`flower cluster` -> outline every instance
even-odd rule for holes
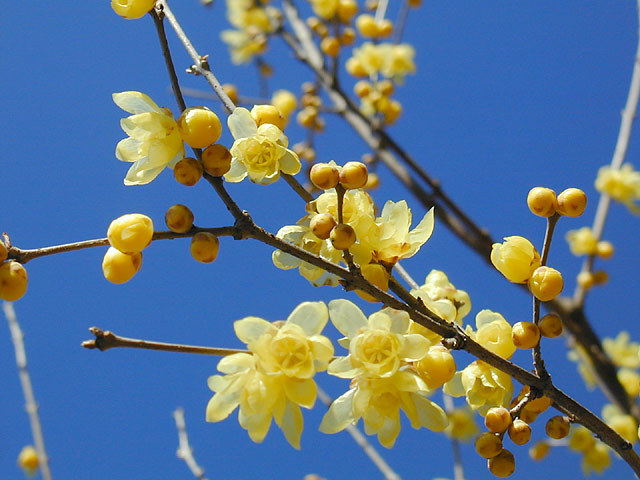
[[[322,302],[304,302],[295,309],[284,322],[271,323],[258,317],[247,317],[234,323],[235,334],[246,344],[250,353],[237,353],[224,358],[218,364],[218,370],[226,375],[212,375],[207,382],[210,388],[215,393],[206,407],[206,421],[217,422],[226,418],[239,406],[238,418],[241,426],[247,430],[251,439],[259,443],[265,438],[273,419],[282,430],[290,444],[296,448],[300,448],[300,439],[303,427],[303,421],[300,407],[312,408],[316,400],[317,387],[313,378],[316,372],[326,370],[334,351],[329,339],[321,334],[328,320],[327,306]]]
[[[233,64],[247,63],[256,55],[264,53],[267,45],[267,35],[273,32],[277,27],[280,14],[279,10],[271,6],[264,7],[258,6],[253,0],[227,0],[227,19],[236,30],[226,30],[221,33],[221,38],[229,47]]]
[[[605,352],[619,369],[617,373],[618,378],[628,395],[632,397],[637,397],[640,393],[640,344],[637,342],[631,342],[629,333],[625,331],[621,331],[616,338],[603,337],[602,344]]]
[[[604,470],[610,466],[611,462],[609,452],[609,448],[603,443],[595,438],[592,433],[585,427],[581,425],[572,425],[569,436],[568,443],[569,448],[574,451],[582,454],[582,469],[585,476],[593,472],[602,474]]]
[[[346,300],[333,300],[329,305],[331,321],[345,337],[338,342],[350,351],[347,356],[337,358],[329,365],[328,373],[343,378],[351,379],[351,388],[332,403],[320,426],[322,432],[335,433],[363,418],[366,432],[377,435],[381,444],[389,449],[393,446],[400,430],[400,410],[404,411],[414,428],[425,427],[435,431],[443,431],[449,422],[443,409],[427,398],[426,394],[433,389],[440,387],[451,375],[442,374],[441,370],[451,370],[447,360],[434,359],[429,370],[434,378],[439,377],[444,379],[429,387],[415,368],[415,364],[430,354],[430,342],[422,335],[410,333],[411,320],[406,312],[385,309],[375,313],[367,318],[357,306]]]
[[[595,186],[597,190],[610,196],[615,200],[624,204],[635,214],[640,214],[640,208],[635,202],[640,199],[640,172],[634,170],[632,165],[627,163],[616,169],[609,166],[604,166],[599,169],[595,183]]]
[[[370,42],[366,42],[359,47],[353,50],[352,56],[347,62],[346,68],[352,75],[359,76],[373,76],[380,74],[397,82],[401,83],[404,78],[407,74],[414,73],[416,69],[414,61],[415,51],[411,45],[407,44],[380,43],[376,44]]]

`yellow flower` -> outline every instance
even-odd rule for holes
[[[598,242],[590,227],[583,227],[577,230],[572,230],[568,231],[565,237],[569,245],[569,247],[572,253],[577,256],[584,255],[592,255],[597,253],[597,244]]]
[[[504,318],[501,314],[486,309],[479,312],[476,316],[476,324],[477,332],[469,331],[470,327],[467,327],[467,333],[485,348],[494,353],[508,359],[512,356],[516,349],[512,339],[512,327]]]
[[[633,416],[626,414],[618,407],[612,404],[608,404],[603,407],[602,414],[602,418],[607,425],[609,426],[621,436],[632,444],[638,441],[638,425]]]
[[[466,396],[467,402],[472,409],[477,411],[484,416],[491,407],[502,406],[506,406],[510,402],[513,391],[513,387],[511,379],[509,375],[494,368],[482,361],[477,360],[469,364],[462,372],[457,372],[453,379],[445,385],[443,391],[448,394],[455,397]]]
[[[393,78],[396,82],[401,83],[406,75],[415,73],[416,69],[414,61],[415,51],[411,45],[405,43],[400,44],[382,43],[378,47],[383,58],[383,64],[380,72],[386,77]]]
[[[40,460],[36,450],[32,445],[28,445],[23,447],[18,457],[18,464],[27,476],[32,477],[36,475],[40,464]]]
[[[434,431],[443,431],[447,426],[448,422],[446,414],[443,409],[420,393],[426,390],[426,385],[418,376],[408,371],[401,370],[389,377],[381,378],[358,377],[352,384],[352,388],[333,402],[322,420],[319,430],[324,433],[336,433],[363,418],[366,434],[377,434],[379,442],[386,448],[392,448],[400,431],[401,426],[399,413],[402,409],[411,422],[411,426],[416,429],[424,427]]]
[[[430,237],[434,228],[434,213],[433,208],[428,211],[420,222],[413,230],[409,231],[412,219],[411,211],[408,207],[405,200],[399,202],[387,201],[380,217],[376,219],[376,226],[371,235],[369,240],[373,247],[373,260],[393,265],[400,259],[412,257]]]
[[[594,471],[601,475],[604,470],[610,466],[611,462],[609,454],[609,447],[599,441],[597,441],[592,448],[583,453],[582,467],[583,473],[587,476]]]
[[[383,67],[385,59],[377,45],[370,42],[364,42],[361,47],[353,50],[352,56],[359,64],[367,74],[371,76],[377,74]]]
[[[640,368],[640,344],[636,342],[630,342],[630,337],[628,331],[621,331],[615,339],[609,338],[604,338],[602,342],[605,351],[616,365],[620,367],[635,368]]]
[[[617,373],[617,377],[620,382],[629,396],[635,397],[640,394],[640,375],[634,370],[626,368],[620,368]]]
[[[335,15],[338,8],[339,0],[309,0],[311,4],[312,9],[315,14],[327,20],[332,19]]]
[[[346,338],[339,343],[350,350],[346,357],[338,357],[329,364],[328,373],[342,378],[353,378],[360,375],[372,377],[390,377],[408,362],[417,361],[426,355],[430,345],[422,335],[408,333],[410,318],[406,312],[385,310],[374,313],[367,318],[354,303],[339,298],[330,302],[329,307],[331,321]]]
[[[266,38],[260,34],[255,35],[243,30],[223,30],[220,35],[222,41],[226,43],[230,50],[232,63],[236,65],[249,62],[254,56],[263,53],[266,47]]]
[[[304,302],[293,311],[285,322],[271,323],[257,317],[247,317],[234,323],[234,328],[238,337],[245,342],[252,353],[239,353],[223,358],[218,365],[218,370],[227,376],[215,375],[209,378],[208,385],[215,394],[207,405],[206,418],[210,423],[224,420],[239,406],[239,422],[248,432],[251,439],[256,442],[261,442],[268,432],[273,418],[291,445],[300,449],[300,439],[303,427],[303,422],[300,407],[312,408],[316,400],[317,387],[313,378],[316,372],[325,370],[333,354],[333,346],[327,337],[320,335],[328,320],[327,306],[322,302]]]
[[[449,424],[445,432],[448,436],[467,443],[479,433],[479,428],[474,418],[476,413],[467,406],[461,408],[457,408],[448,413]]]
[[[640,214],[640,207],[634,202],[640,199],[640,172],[634,170],[632,165],[627,163],[623,165],[618,169],[614,169],[609,166],[604,166],[599,169],[595,183],[595,186],[597,190],[610,196],[615,200],[624,204],[635,214]]]
[[[455,321],[462,326],[462,320],[471,311],[471,301],[467,292],[456,288],[449,280],[447,276],[444,272],[433,269],[427,276],[424,284],[417,289],[412,290],[410,294],[423,298],[422,294],[426,294],[428,298],[434,301],[445,299],[450,301],[456,310]]]
[[[526,283],[530,277],[532,272],[540,265],[540,257],[534,246],[525,238],[518,236],[504,237],[505,243],[494,243],[492,247],[491,257],[491,261],[495,268],[499,270],[508,280],[514,283]]]
[[[128,91],[113,94],[113,100],[120,108],[134,115],[121,119],[121,127],[129,137],[120,141],[117,145],[115,155],[119,160],[133,163],[124,180],[124,185],[136,185],[147,184],[157,177],[165,167],[173,168],[184,156],[184,145],[173,116],[168,109],[159,107],[145,94],[135,91]]]
[[[271,184],[280,178],[280,172],[293,175],[299,172],[301,165],[297,154],[287,148],[288,144],[288,139],[279,128],[271,124],[265,124],[257,126],[249,111],[244,108],[236,108],[228,118],[228,126],[235,140],[230,150],[232,155],[231,168],[225,175],[226,180],[232,182],[241,182],[247,175],[252,182],[260,184]]]

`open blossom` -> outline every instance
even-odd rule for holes
[[[455,317],[455,322],[462,326],[462,320],[471,311],[471,301],[467,292],[456,288],[449,280],[447,276],[444,272],[435,269],[430,271],[425,279],[425,283],[418,288],[411,291],[411,294],[424,300],[425,295],[430,299],[434,301],[445,300],[449,300],[456,310]]]
[[[277,126],[270,124],[265,124],[257,126],[248,109],[242,108],[236,108],[228,118],[228,126],[235,140],[230,150],[232,157],[231,168],[225,175],[226,180],[232,182],[241,182],[247,175],[252,182],[260,184],[270,184],[279,179],[281,172],[292,175],[298,173],[301,167],[299,158],[292,150],[288,149],[288,139]]]
[[[597,190],[610,196],[615,200],[625,204],[634,214],[640,214],[640,207],[635,202],[640,200],[640,172],[634,170],[631,164],[625,163],[618,169],[614,169],[609,166],[604,166],[599,169],[595,183],[595,186]]]
[[[626,331],[621,331],[615,339],[611,338],[604,338],[602,344],[605,352],[609,356],[616,366],[631,368],[640,368],[640,344],[637,342],[630,342],[630,334]]]
[[[504,237],[505,243],[494,243],[492,247],[491,257],[491,261],[495,268],[501,272],[508,280],[514,283],[526,283],[531,276],[532,272],[540,265],[540,257],[537,251],[531,242],[525,238],[520,236]]]
[[[623,412],[620,408],[612,404],[606,404],[602,410],[602,418],[604,422],[626,440],[633,444],[638,441],[638,424],[632,416]]]
[[[577,230],[572,230],[568,231],[565,237],[569,245],[569,247],[572,253],[577,256],[584,255],[592,255],[596,254],[598,241],[590,227],[583,227]]]
[[[380,43],[376,45],[370,42],[365,42],[358,48],[354,49],[352,58],[354,58],[367,74],[371,76],[380,73],[399,82],[403,80],[404,76],[410,73],[415,73],[416,70],[414,61],[415,51],[411,45],[405,44]]]
[[[236,334],[247,346],[251,353],[239,353],[223,358],[218,365],[218,369],[227,376],[214,375],[208,379],[209,387],[216,393],[207,405],[206,421],[215,422],[225,419],[239,406],[239,422],[248,432],[252,441],[261,442],[268,432],[273,418],[293,447],[299,448],[303,424],[300,407],[312,408],[316,400],[317,387],[313,378],[316,372],[325,370],[334,352],[333,346],[328,338],[320,334],[328,320],[327,306],[322,302],[304,302],[297,307],[284,322],[272,323],[257,317],[247,317],[234,323]]]
[[[349,348],[349,354],[345,357],[338,357],[329,365],[328,373],[343,378],[353,378],[360,375],[371,377],[390,377],[408,362],[416,361],[427,355],[430,344],[422,335],[407,333],[411,320],[406,312],[387,310],[380,311],[370,315],[368,319],[356,305],[346,300],[341,299],[331,301],[329,305],[331,321],[346,338],[339,343]]]
[[[486,309],[479,312],[476,316],[476,327],[477,331],[473,332],[470,326],[467,327],[467,333],[478,343],[488,350],[504,358],[510,358],[516,349],[512,339],[512,326],[504,318],[501,314]]]
[[[347,392],[334,401],[325,415],[319,428],[322,433],[336,433],[363,418],[366,434],[377,434],[379,442],[386,448],[392,448],[401,429],[399,410],[403,410],[415,429],[422,427],[435,431],[443,431],[448,425],[447,415],[442,408],[420,393],[427,390],[426,385],[417,375],[409,371],[401,370],[388,377],[380,378],[358,377]]]
[[[121,120],[121,127],[129,137],[122,140],[117,144],[115,155],[118,159],[127,162],[133,162],[124,180],[124,185],[136,185],[147,184],[157,177],[165,167],[173,168],[184,156],[184,145],[174,118],[168,109],[159,107],[145,94],[135,91],[127,91],[113,94],[113,100],[119,107],[132,115]]]
[[[255,56],[264,53],[266,46],[265,39],[261,34],[256,35],[244,30],[225,30],[220,33],[221,40],[227,44],[230,50],[232,63],[238,65],[249,62]]]

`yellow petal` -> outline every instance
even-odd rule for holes
[[[134,91],[124,91],[126,92],[114,93],[112,94],[112,98],[116,105],[125,111],[132,114],[136,114],[155,111],[161,113],[162,111],[150,97],[140,92]]]
[[[235,140],[242,138],[246,138],[255,135],[257,132],[257,127],[255,122],[246,108],[238,107],[228,116],[227,122],[229,129]]]
[[[249,316],[235,322],[234,323],[234,330],[238,338],[242,341],[247,344],[256,340],[266,333],[270,333],[274,334],[277,330],[271,323],[261,318]]]
[[[321,301],[316,302],[304,302],[297,306],[289,316],[286,322],[298,325],[302,328],[305,334],[309,336],[320,334],[328,322],[328,310],[326,304]]]
[[[324,433],[336,433],[344,429],[350,424],[354,424],[356,421],[353,414],[352,403],[355,390],[351,388],[350,390],[335,400],[334,400],[326,414],[323,417],[319,430]]]
[[[350,301],[342,299],[330,301],[329,306],[330,317],[332,322],[341,333],[347,337],[352,338],[356,336],[359,329],[368,326],[368,320],[359,308]]]
[[[286,395],[289,400],[306,408],[312,408],[315,402],[317,393],[317,385],[313,379],[305,379],[301,380],[293,378],[286,378],[284,381],[284,387]]]

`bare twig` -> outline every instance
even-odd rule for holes
[[[30,377],[27,366],[27,358],[23,338],[24,336],[17,319],[12,302],[3,302],[3,311],[8,323],[15,351],[16,362],[25,400],[25,408],[29,417],[33,439],[38,458],[40,471],[41,471],[43,480],[51,480],[52,477],[49,465],[49,459],[45,447],[43,434],[38,412],[39,407],[36,401]]]
[[[178,431],[179,445],[178,449],[176,453],[178,458],[184,460],[190,470],[195,477],[200,480],[207,480],[204,469],[198,465],[193,455],[192,449],[189,443],[186,427],[183,408],[178,407],[173,413],[176,425]]]
[[[382,457],[355,425],[349,424],[346,428],[346,430],[384,476],[385,480],[400,480],[400,478],[386,462]],[[317,389],[318,396],[323,403],[328,407],[332,404],[332,400],[330,397],[323,389],[318,386]]]

